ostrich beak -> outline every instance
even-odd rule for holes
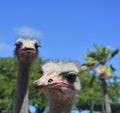
[[[47,73],[45,74],[33,83],[33,86],[38,89],[40,89],[53,83],[53,78],[55,81],[54,77],[55,78],[56,73]]]
[[[33,83],[33,86],[37,89],[41,89],[47,87],[51,88],[55,88],[62,87],[62,86],[65,87],[72,87],[71,84],[68,83],[61,80],[61,78],[57,76],[55,72],[53,73],[47,73],[45,74]]]

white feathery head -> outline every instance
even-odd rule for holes
[[[34,46],[35,44],[40,45],[39,41],[35,39],[23,38],[18,38],[15,43],[16,44],[22,43],[22,48],[26,47],[33,48],[34,48]]]
[[[79,74],[79,66],[74,62],[70,62],[64,61],[54,62],[50,61],[48,62],[47,62],[41,66],[41,70],[43,74],[43,75],[40,79],[35,81],[34,84],[35,87],[41,88],[42,84],[47,85],[54,83],[59,83],[57,82],[62,81],[66,83],[71,84],[75,92],[78,91],[80,91],[81,87],[80,81],[78,76]]]
[[[45,64],[41,66],[43,72],[45,73],[49,72],[48,73],[56,72],[58,74],[65,72],[68,72],[73,71],[77,73],[79,73],[79,68],[77,64],[73,62],[69,62],[63,61],[55,62],[49,61],[51,62],[46,62]]]
[[[21,63],[22,61],[25,62],[30,62],[34,60],[38,54],[38,48],[40,45],[39,41],[35,39],[23,38],[18,38],[15,43],[16,47],[14,53],[15,51],[15,54]]]

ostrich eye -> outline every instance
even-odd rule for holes
[[[39,46],[40,48],[40,44],[38,43],[36,43],[34,44],[36,49],[38,49]]]
[[[67,74],[67,78],[66,78],[69,83],[74,83],[76,79],[77,73],[75,72],[70,72]]]
[[[18,42],[15,44],[17,49],[18,48],[19,48],[23,45],[22,42]]]

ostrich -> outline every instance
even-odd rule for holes
[[[33,84],[36,89],[40,89],[45,94],[49,101],[50,106],[49,113],[70,113],[72,107],[74,103],[76,95],[81,88],[81,85],[78,76],[80,70],[79,69],[78,64],[77,66],[74,62],[70,62],[61,61],[57,62],[48,62],[42,65],[41,68],[42,71],[40,72],[43,72],[43,76],[39,79],[34,82]]]
[[[18,38],[15,43],[16,47],[14,53],[15,51],[15,56],[17,57],[18,63],[18,74],[17,83],[16,94],[15,109],[15,113],[28,113],[28,97],[29,91],[27,90],[29,90],[28,86],[29,82],[29,77],[31,65],[35,58],[37,57],[38,53],[38,48],[40,45],[38,41],[34,39],[20,38]]]

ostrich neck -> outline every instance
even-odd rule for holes
[[[15,113],[28,113],[28,98],[29,90],[28,86],[29,82],[29,77],[30,71],[31,63],[19,63],[18,77],[17,82],[17,87],[16,91],[17,89],[16,94],[16,102]]]
[[[51,100],[50,103],[50,108],[49,113],[70,113],[72,108],[73,102],[74,104],[74,99],[72,98],[73,99],[61,100]]]

